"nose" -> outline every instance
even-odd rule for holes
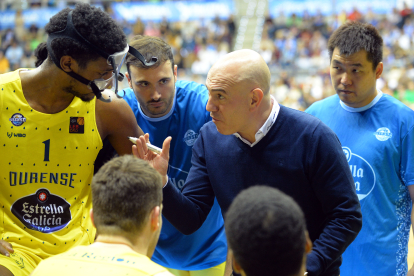
[[[157,101],[161,98],[161,95],[155,88],[151,96],[152,100]]]
[[[218,109],[216,105],[214,103],[210,94],[209,97],[206,107],[206,110],[209,112],[214,112],[218,111]]]
[[[352,81],[349,74],[345,72],[345,73],[342,74],[341,79],[341,84],[345,86],[348,86],[352,84]]]

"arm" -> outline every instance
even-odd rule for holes
[[[229,249],[227,252],[227,255],[225,268],[224,275],[222,276],[232,276],[233,272],[233,255]]]
[[[117,96],[112,93],[105,91],[103,96],[107,98],[110,93],[113,102],[107,103],[97,100],[96,103],[96,118],[98,129],[102,139],[108,138],[108,139],[113,147],[119,155],[127,154],[131,154],[131,147],[132,143],[128,140],[127,136],[138,137],[144,134],[137,124],[136,119],[129,105],[122,99],[117,98]]]
[[[411,223],[414,230],[414,185],[409,185],[408,188],[412,202],[411,220]],[[407,276],[414,276],[414,265],[412,265],[410,270],[408,271]]]
[[[187,235],[191,234],[200,228],[210,211],[214,203],[215,195],[210,183],[205,162],[202,130],[193,148],[192,166],[181,193],[169,180],[167,184],[163,189],[163,215],[181,232]],[[164,142],[161,155],[155,154],[149,151],[144,143],[150,139],[146,133],[145,138],[141,136],[139,141],[137,141],[137,146],[133,147],[134,155],[149,162],[163,177],[165,184],[167,181],[167,177],[169,154],[169,143],[171,138],[167,138]]]
[[[191,234],[201,227],[210,211],[214,203],[214,192],[211,186],[206,165],[202,131],[200,131],[200,134],[193,147],[192,164],[190,171],[181,193],[178,190],[172,183],[167,184],[163,191],[164,199],[164,206],[163,213],[170,223],[174,225],[180,232],[187,235]]]
[[[326,270],[334,261],[338,259],[348,246],[356,237],[362,226],[362,216],[360,208],[360,204],[357,196],[353,179],[346,159],[339,141],[335,134],[324,124],[320,123],[315,130],[309,145],[309,171],[311,184],[322,207],[326,221],[322,232],[313,244],[313,249],[307,259],[307,270],[310,275],[318,275]]]
[[[414,169],[413,171],[414,161],[413,155],[414,149],[414,126],[409,130],[405,136],[402,141],[401,154],[401,177],[403,181],[408,188],[412,202],[411,221],[412,226],[414,231]],[[408,271],[407,276],[414,276],[414,265],[412,265],[411,269]],[[410,268],[410,263],[409,266]]]

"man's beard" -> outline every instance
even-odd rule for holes
[[[92,98],[90,93],[86,94],[82,94],[78,92],[75,90],[73,85],[70,86],[62,88],[64,89],[62,90],[73,95],[76,97],[80,98],[82,101],[87,102],[91,101],[94,97],[94,95]]]
[[[172,93],[170,97],[166,99],[161,99],[157,101],[152,101],[154,100],[145,103],[145,105],[143,105],[140,101],[141,108],[144,112],[144,114],[148,113],[147,115],[159,116],[160,115],[164,116],[165,114],[171,107],[172,106],[175,95],[175,84],[174,86],[174,93]],[[155,112],[154,108],[151,108],[149,107],[151,103],[156,103],[159,102],[163,102],[165,103],[165,107],[163,110],[159,110],[157,109],[155,113],[154,110]]]

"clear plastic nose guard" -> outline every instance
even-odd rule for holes
[[[108,89],[112,89],[114,88],[116,84],[116,80],[115,75],[113,72],[110,78],[106,79],[97,79],[93,80],[93,81],[100,91],[101,90]]]
[[[123,97],[123,94],[122,96],[118,94],[118,80],[121,81],[123,80],[124,76],[120,71],[121,67],[124,62],[126,57],[129,50],[129,46],[127,45],[122,52],[118,52],[108,56],[107,61],[108,65],[111,65],[113,68],[113,73],[114,73],[110,79],[111,79],[112,83],[112,85],[109,84],[105,86],[105,88],[109,88],[113,90],[118,97]],[[97,79],[95,82],[98,81]],[[101,81],[103,80],[98,80]]]

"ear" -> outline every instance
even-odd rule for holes
[[[68,72],[70,72],[74,70],[78,70],[78,65],[76,61],[71,57],[66,55],[67,56],[62,56],[60,60],[60,65],[63,71]]]
[[[234,257],[234,255],[232,249],[229,249],[228,254],[230,255],[228,259],[231,258],[232,262],[233,269],[236,273],[241,274],[242,269],[240,265]]]
[[[305,248],[305,253],[307,254],[311,252],[312,248],[312,242],[309,237],[308,231],[305,232],[306,237]]]
[[[174,71],[173,69],[174,78],[174,82],[178,81],[177,80],[177,65],[174,65]]]
[[[383,70],[383,62],[381,62],[377,65],[375,73],[376,75],[376,79],[379,79],[381,77]]]
[[[90,212],[90,216],[93,226],[96,228],[94,221],[93,209],[91,209]]]
[[[150,214],[150,219],[151,229],[153,232],[157,231],[160,227],[160,217],[161,215],[160,206],[157,206],[153,208]]]
[[[264,96],[264,95],[263,91],[259,88],[254,88],[250,93],[250,110],[252,110],[258,107],[260,104]]]
[[[132,84],[131,79],[128,72],[125,72],[125,75],[126,77],[130,88],[132,88]]]

